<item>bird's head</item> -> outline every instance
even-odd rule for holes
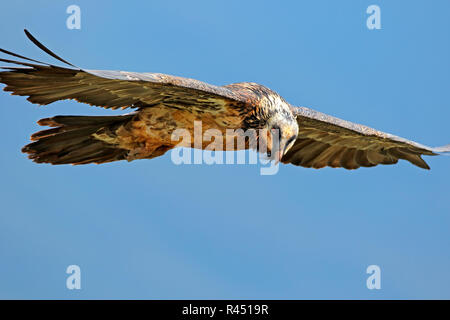
[[[293,114],[289,105],[282,99],[276,100],[275,111],[269,118],[266,123],[268,132],[267,144],[268,156],[275,161],[281,161],[281,159],[293,145],[298,135],[299,130],[297,121]]]

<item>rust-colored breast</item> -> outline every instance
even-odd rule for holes
[[[219,131],[225,137],[227,129],[238,129],[242,127],[244,117],[238,109],[225,105],[221,110],[214,113],[180,109],[168,108],[164,105],[160,105],[141,109],[134,117],[133,120],[121,127],[116,131],[117,137],[114,143],[119,145],[122,148],[130,150],[130,160],[141,158],[148,158],[153,157],[158,150],[164,149],[164,152],[178,145],[181,142],[172,140],[172,133],[178,129],[183,129],[187,131],[191,138],[191,144],[185,147],[198,147],[193,138],[199,139],[199,132],[201,132],[201,138],[207,130],[214,129]],[[202,148],[206,148],[212,141],[206,141],[201,143]],[[96,137],[103,140],[107,137],[100,137]],[[195,136],[193,130],[196,129]]]

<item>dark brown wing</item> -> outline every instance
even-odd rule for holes
[[[450,152],[450,145],[439,148],[431,148],[406,139],[343,120],[303,107],[294,107],[293,111],[296,116],[299,127],[299,134],[295,143],[282,159],[282,163],[290,163],[304,167],[321,168],[328,166],[333,167],[342,167],[348,169],[356,169],[360,167],[371,167],[380,164],[395,164],[400,159],[404,159],[424,169],[430,168],[420,155],[435,155],[446,152]]]
[[[225,106],[232,105],[243,108],[250,107],[244,94],[228,88],[208,84],[197,80],[155,73],[140,73],[120,71],[94,70],[82,70],[62,59],[38,42],[32,35],[25,31],[29,39],[40,48],[55,58],[70,66],[66,67],[59,67],[21,56],[6,50],[0,49],[3,53],[33,62],[33,63],[4,59],[0,59],[0,61],[12,64],[20,65],[20,67],[2,67],[5,71],[0,72],[0,82],[6,84],[5,91],[10,91],[13,95],[29,96],[28,100],[33,103],[45,105],[59,100],[72,99],[92,105],[115,109],[119,108],[140,107],[162,103],[168,107],[181,108],[191,108],[211,112],[223,110]]]

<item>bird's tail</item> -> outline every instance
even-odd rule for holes
[[[58,116],[42,119],[38,121],[38,125],[54,127],[54,128],[41,131],[35,133],[30,137],[33,142],[23,147],[22,152],[27,153],[34,162],[40,163],[63,164],[77,164],[102,163],[126,159],[128,150],[123,149],[116,146],[97,139],[92,135],[100,130],[105,131],[113,135],[117,128],[129,121],[133,115],[110,116]]]

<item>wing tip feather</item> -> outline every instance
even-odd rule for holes
[[[439,155],[445,155],[450,156],[450,144],[444,146],[433,148],[432,150]]]
[[[68,65],[78,69],[80,68],[63,59],[46,47],[40,42],[26,29],[24,29],[24,32],[27,37],[32,43],[45,52],[54,58]]]

